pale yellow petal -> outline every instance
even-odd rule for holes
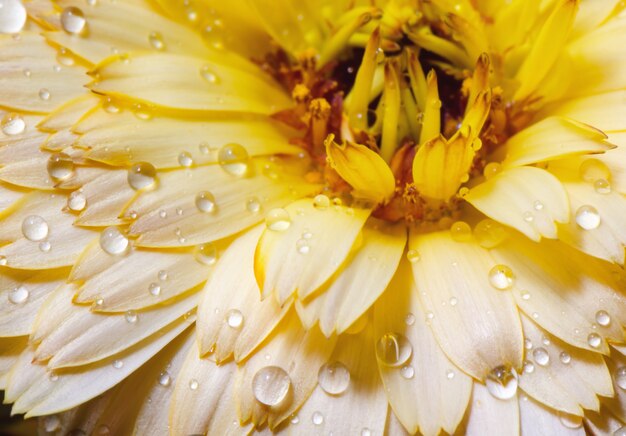
[[[17,337],[3,337],[0,341],[0,367],[0,389],[6,390],[7,386],[6,387],[9,372],[12,367],[26,348],[28,344],[28,336],[19,336]]]
[[[619,371],[626,367],[626,359],[625,355],[618,352],[612,352],[610,358],[605,359],[610,373],[613,384],[614,395],[609,398],[603,398],[602,402],[617,418],[626,423],[626,390],[622,389],[617,383],[618,377],[618,371]]]
[[[479,383],[475,382],[473,388],[473,393],[467,420],[464,424],[464,434],[469,436],[492,435],[519,435],[520,431],[520,419],[517,395],[507,400],[501,400],[494,397],[490,394],[485,386]]]
[[[4,212],[10,208],[20,200],[28,191],[9,185],[9,184],[0,183],[0,212]]]
[[[548,106],[541,111],[541,114],[554,116],[565,117],[583,122],[596,128],[604,132],[612,132],[621,131],[626,128],[626,121],[619,115],[625,103],[623,91],[619,90],[570,99]],[[584,4],[594,2],[582,2]]]
[[[124,209],[130,202],[137,193],[128,184],[128,170],[107,170],[97,177],[85,184],[80,189],[81,192],[73,195],[83,195],[85,199],[85,207],[75,221],[75,224],[82,226],[110,226],[123,224],[126,221],[120,218]]]
[[[259,242],[255,263],[255,273],[265,298],[273,292],[282,305],[296,291],[299,298],[304,299],[313,293],[328,280],[345,260],[371,211],[364,209],[341,206],[332,206],[321,208],[316,208],[312,199],[303,199],[292,203],[283,210],[290,223],[285,230],[272,229],[271,225],[266,229]]]
[[[564,420],[568,416],[551,409],[531,398],[522,394],[519,400],[521,436],[552,435],[575,436],[585,436],[585,431],[582,425],[578,428],[570,428],[565,426],[561,420],[562,415]]]
[[[615,417],[616,416],[604,407],[598,413],[594,412],[586,411],[585,415],[586,417],[585,422],[586,426],[594,435],[611,436],[615,434],[619,429],[623,428],[624,424],[622,421]]]
[[[565,223],[570,220],[568,199],[567,194],[560,181],[547,171],[533,167],[516,167],[505,170],[473,188],[464,198],[484,214],[497,221],[515,228],[537,242],[542,237],[557,238],[557,230],[555,222]]]
[[[421,302],[438,342],[448,357],[461,369],[476,379],[482,380],[493,368],[506,364],[521,367],[523,349],[521,325],[513,298],[509,293],[500,291],[489,285],[489,272],[495,264],[488,252],[473,242],[461,243],[452,241],[449,232],[418,234],[414,232],[410,235],[409,248],[418,252],[422,258],[412,264],[414,278],[419,292]],[[431,271],[441,271],[437,275]]]

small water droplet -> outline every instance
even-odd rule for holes
[[[290,420],[291,424],[297,425],[300,421],[299,417],[297,415],[293,415]]]
[[[351,377],[348,368],[341,362],[336,361],[324,364],[319,370],[318,375],[318,383],[325,392],[332,395],[339,395],[345,392],[349,386]]]
[[[100,245],[103,251],[111,255],[120,255],[125,253],[129,247],[129,240],[115,227],[108,227],[101,233],[100,238]]]
[[[408,250],[407,255],[408,256],[406,256],[409,261],[409,262],[414,263],[420,260],[420,256],[419,251],[411,249],[413,250]]]
[[[371,430],[367,428],[363,428],[361,431],[361,436],[372,436],[372,434]]]
[[[171,382],[171,377],[170,375],[166,370],[159,375],[158,379],[158,383],[162,386],[166,387],[170,386]]]
[[[246,209],[251,213],[256,213],[260,212],[261,208],[261,204],[258,198],[258,197],[253,196],[255,197],[251,197],[246,200]]]
[[[290,227],[291,223],[291,219],[289,213],[285,209],[279,208],[275,208],[268,212],[265,219],[267,228],[273,231],[285,231]]]
[[[457,242],[466,242],[472,239],[472,230],[470,226],[465,222],[461,221],[457,221],[450,227],[450,231],[452,239]]]
[[[511,268],[505,265],[496,265],[490,270],[489,275],[489,281],[491,285],[495,288],[499,290],[507,290],[511,288],[515,282],[515,275],[511,269]]]
[[[296,242],[296,248],[299,254],[308,254],[310,251],[311,246],[310,248],[309,242],[305,239],[298,239]]]
[[[403,335],[398,333],[387,333],[380,338],[376,344],[376,354],[379,361],[385,365],[394,367],[401,366],[409,360],[413,351],[412,346],[408,339]]]
[[[327,209],[330,205],[330,201],[329,197],[323,194],[322,194],[315,196],[313,200],[313,207],[319,210],[323,210]]]
[[[406,325],[410,326],[414,325],[416,319],[414,314],[412,313],[408,313],[405,317],[405,321]]]
[[[195,198],[195,203],[198,210],[204,213],[215,213],[217,209],[215,198],[211,192],[207,191],[202,191],[197,194]]]
[[[103,107],[106,112],[111,113],[117,113],[121,110],[120,109],[110,97],[107,97],[103,103]]]
[[[47,163],[47,169],[48,173],[52,179],[56,181],[68,179],[74,172],[74,163],[71,157],[65,153],[56,153],[51,155]]]
[[[401,368],[400,372],[403,378],[407,379],[411,379],[413,378],[415,374],[415,370],[412,366],[406,365]]]
[[[522,299],[525,300],[529,300],[531,296],[529,292],[526,290],[521,290],[520,293]]]
[[[534,362],[528,361],[530,360],[525,360],[523,364],[523,369],[524,373],[531,374],[535,371],[535,367],[533,363]]]
[[[611,318],[609,314],[604,310],[600,310],[596,312],[595,317],[597,323],[601,326],[605,327],[609,325],[611,321]]]
[[[533,345],[531,340],[527,338],[525,338],[524,341],[524,347],[529,350],[532,349]]]
[[[159,32],[154,31],[149,34],[148,39],[150,45],[153,49],[157,50],[162,51],[165,49],[165,45],[162,34]]]
[[[518,386],[518,375],[514,368],[506,365],[502,365],[493,369],[487,376],[485,382],[487,389],[492,396],[498,399],[504,400],[512,398],[516,394]]]
[[[523,213],[523,217],[524,221],[530,223],[534,221],[534,216],[531,211],[527,211]]]
[[[209,83],[214,85],[219,83],[219,78],[211,68],[210,66],[206,65],[205,65],[200,68],[200,74],[203,79]]]
[[[228,173],[237,177],[243,177],[248,173],[249,159],[248,152],[242,145],[234,143],[230,143],[221,147],[218,153],[218,161],[220,166]]]
[[[614,379],[617,386],[623,390],[626,390],[626,367],[621,367],[617,368],[614,375]]]
[[[183,167],[189,168],[190,167],[194,164],[194,161],[190,153],[187,152],[183,152],[179,154],[178,159],[179,164]]]
[[[549,365],[550,359],[550,358],[549,354],[545,348],[541,347],[540,347],[533,350],[533,358],[535,362],[536,363],[541,366],[545,366]]]
[[[161,287],[156,283],[152,282],[154,283],[150,283],[149,287],[149,291],[151,295],[156,296],[160,295],[161,291]]]
[[[79,34],[84,31],[86,24],[86,20],[84,14],[82,10],[76,7],[71,6],[63,9],[61,16],[61,24],[64,31],[70,34]]]
[[[112,365],[115,369],[120,369],[122,368],[124,364],[122,360],[115,360]]]
[[[162,208],[159,212],[159,217],[163,219],[165,219],[167,216],[167,212],[163,209]]]
[[[312,415],[312,417],[311,418],[314,425],[319,425],[323,424],[324,420],[324,417],[322,413],[318,411],[315,411]]]
[[[570,354],[564,351],[560,353],[559,357],[560,361],[564,364],[568,364],[571,362],[571,358]]]
[[[597,348],[601,345],[602,341],[602,339],[600,335],[596,333],[592,333],[588,335],[588,343],[591,347],[596,348]]]
[[[489,162],[484,168],[483,173],[484,177],[488,180],[500,173],[502,169],[501,164],[497,162]]]
[[[267,406],[276,406],[283,402],[287,396],[291,387],[291,380],[287,372],[278,366],[266,366],[257,371],[252,380],[252,386],[253,394],[257,401]]]
[[[128,184],[135,190],[140,190],[152,188],[155,184],[156,180],[156,169],[152,164],[145,162],[140,162],[135,164],[129,169],[128,176]]]
[[[583,417],[569,414],[560,411],[557,412],[560,421],[563,426],[567,428],[573,429],[577,429],[583,426]]]
[[[458,299],[455,297],[451,297],[449,301],[450,305],[453,307],[457,305],[458,303]]]
[[[234,329],[239,329],[242,327],[244,319],[242,312],[236,309],[230,309],[226,314],[225,319],[228,326]]]
[[[544,205],[541,201],[537,200],[536,199],[533,206],[536,211],[540,211],[544,209]]]
[[[0,33],[9,34],[15,34],[21,31],[26,23],[27,15],[26,10],[21,1],[17,0],[0,0]]]
[[[208,243],[197,246],[195,252],[195,257],[197,261],[205,265],[209,266],[213,265],[217,262],[218,256],[218,251],[216,245],[212,243]]]
[[[84,210],[86,206],[87,202],[86,197],[81,188],[78,190],[74,191],[70,194],[68,198],[67,205],[68,209],[78,212]]]
[[[36,215],[30,215],[25,218],[22,223],[21,230],[24,237],[31,241],[35,242],[40,241],[44,239],[48,236],[49,231],[49,227],[47,221],[40,216]]]
[[[477,224],[474,229],[474,235],[479,245],[485,248],[493,248],[502,243],[507,238],[507,232],[505,228],[497,222],[490,219],[484,219]]]
[[[161,270],[158,272],[158,276],[159,280],[164,281],[168,279],[168,275],[167,271],[163,270]]]
[[[8,260],[7,260],[6,256],[2,255],[0,255],[0,266],[6,266],[8,264]]]
[[[197,390],[199,386],[199,384],[198,380],[195,379],[191,379],[189,383],[189,388],[192,390]]]
[[[138,317],[137,313],[133,310],[128,310],[125,314],[125,321],[132,324],[137,322],[138,318]]]
[[[48,415],[50,416],[45,416],[43,419],[44,430],[47,432],[52,433],[50,432],[55,432],[60,429],[61,422],[60,421],[59,417],[56,415]]]
[[[42,252],[46,253],[50,251],[51,249],[51,243],[48,241],[43,241],[39,243],[39,250]]]
[[[595,207],[588,205],[583,205],[577,209],[575,216],[576,222],[579,226],[585,230],[592,230],[598,228],[601,222],[601,218],[599,213]]]
[[[446,374],[447,379],[451,380],[452,379],[456,376],[455,375],[454,371],[450,370],[448,370],[447,369]]]
[[[594,183],[594,189],[596,193],[603,194],[603,195],[611,193],[612,189],[610,184],[607,180],[603,179],[597,179]]]
[[[40,99],[45,101],[49,100],[51,95],[48,89],[44,88],[41,88],[38,94]]]
[[[12,289],[8,294],[8,299],[10,303],[17,304],[22,304],[26,302],[30,294],[27,288],[23,285],[19,285]]]
[[[2,131],[5,135],[12,136],[18,135],[24,132],[26,128],[26,124],[23,118],[19,114],[10,112],[4,115],[0,124],[2,129]],[[1,23],[1,17],[0,20]]]

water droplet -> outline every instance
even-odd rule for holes
[[[524,221],[530,223],[534,221],[534,216],[531,211],[527,211],[523,213],[523,217]]]
[[[200,72],[201,77],[209,83],[214,85],[219,83],[219,78],[211,68],[210,66],[206,65],[205,65],[201,67]]]
[[[544,205],[541,201],[537,200],[536,199],[533,206],[536,211],[540,211],[544,209]]]
[[[529,360],[525,360],[523,364],[523,369],[524,373],[531,374],[534,372],[535,368],[534,364],[530,361]]]
[[[248,154],[245,148],[239,144],[231,143],[221,147],[218,153],[218,161],[221,167],[228,173],[234,176],[241,177],[245,176],[248,172],[249,158]]]
[[[343,393],[348,389],[350,382],[350,373],[347,367],[341,362],[336,361],[324,364],[320,369],[318,373],[318,382],[321,388],[327,393],[333,395],[339,395]]]
[[[564,351],[560,353],[559,357],[560,361],[564,364],[569,364],[571,361],[571,356],[566,352]]]
[[[491,285],[495,288],[499,290],[506,290],[511,288],[515,282],[515,275],[511,269],[511,268],[505,265],[496,265],[490,270],[489,275],[489,281]]]
[[[149,287],[149,291],[151,295],[156,296],[160,295],[161,291],[161,287],[156,283],[152,282],[154,283],[150,283]]]
[[[171,377],[170,375],[166,370],[159,375],[158,382],[161,386],[167,387],[170,386],[171,382]]]
[[[457,305],[458,303],[458,299],[455,297],[451,297],[449,301],[450,305],[453,307]]]
[[[117,113],[121,110],[120,109],[110,97],[107,97],[104,102],[103,105],[104,110],[109,113]]]
[[[541,366],[546,366],[548,365],[550,361],[550,357],[546,349],[542,347],[540,347],[533,350],[533,358],[535,362],[536,363]]]
[[[291,219],[289,213],[285,209],[279,208],[275,208],[268,212],[265,219],[267,228],[273,231],[285,231],[290,227],[291,223]]]
[[[577,209],[575,216],[576,222],[580,227],[586,230],[592,230],[598,228],[601,222],[601,218],[599,212],[593,206],[587,205],[583,205]]]
[[[256,213],[260,212],[261,208],[261,204],[258,198],[256,197],[251,197],[246,200],[246,209],[251,213]]]
[[[529,300],[531,296],[529,292],[526,290],[521,290],[520,293],[522,299],[525,300]]]
[[[406,325],[410,326],[414,325],[416,319],[414,314],[412,313],[408,313],[405,317],[405,321]]]
[[[151,32],[148,37],[148,41],[149,41],[151,47],[157,50],[161,51],[165,49],[165,44],[162,36],[160,32]]]
[[[561,424],[567,428],[576,429],[582,427],[583,423],[583,417],[569,414],[559,411],[557,413],[559,417]]]
[[[8,260],[7,260],[6,256],[2,255],[0,255],[0,266],[6,266],[8,264]]]
[[[449,380],[453,379],[455,375],[454,371],[450,370],[447,370],[446,372],[446,376]]]
[[[293,415],[290,420],[291,424],[295,424],[294,425],[299,423],[300,421],[299,417],[297,415]]]
[[[59,417],[56,415],[51,415],[49,416],[45,416],[43,419],[44,430],[47,432],[54,432],[60,429],[61,422],[60,421]]]
[[[50,99],[50,94],[49,90],[45,88],[41,88],[38,94],[40,99],[46,101]]]
[[[213,265],[217,262],[218,256],[218,251],[216,245],[212,243],[208,243],[197,246],[195,252],[195,257],[197,261],[205,265],[209,266]]]
[[[524,341],[524,347],[529,350],[530,349],[532,349],[533,345],[531,340],[527,338],[525,338]]]
[[[163,270],[161,270],[158,272],[158,276],[159,280],[164,281],[168,279],[168,275],[167,271]]]
[[[199,386],[199,384],[198,380],[195,379],[191,379],[189,383],[189,388],[192,390],[197,390]]]
[[[367,428],[363,428],[361,431],[361,436],[372,436],[372,434],[371,430]]]
[[[228,326],[234,329],[238,329],[242,327],[244,319],[242,312],[236,309],[230,309],[226,314],[225,319]]]
[[[0,0],[0,33],[9,34],[15,34],[21,31],[26,23],[27,15],[26,10],[21,1],[17,0]]]
[[[78,212],[83,210],[86,206],[87,202],[86,196],[84,194],[81,189],[80,189],[71,193],[68,198],[67,205],[70,210]]]
[[[610,184],[607,180],[603,179],[597,179],[594,183],[594,191],[600,194],[607,194],[611,193],[612,189]]]
[[[484,168],[483,173],[484,177],[488,180],[500,173],[502,169],[501,164],[496,162],[489,162]]]
[[[415,371],[413,367],[408,365],[407,366],[403,366],[400,371],[401,374],[403,378],[407,379],[411,379],[414,377],[415,373]]]
[[[131,323],[136,323],[138,319],[138,317],[137,313],[133,310],[128,310],[125,314],[125,318],[126,322]]]
[[[135,164],[129,169],[128,176],[128,184],[135,190],[139,190],[148,189],[154,186],[156,181],[156,169],[152,164],[145,162],[140,162]]]
[[[610,171],[608,167],[601,161],[597,159],[587,159],[582,162],[579,168],[579,172],[580,176],[584,181],[592,183],[599,179],[610,180]]]
[[[122,360],[115,360],[112,365],[115,369],[120,369],[122,368],[124,364]]]
[[[311,248],[307,240],[305,239],[298,239],[296,242],[296,248],[299,254],[307,254],[310,252],[310,248]]]
[[[626,367],[619,367],[621,368],[617,368],[614,375],[614,379],[617,386],[623,390],[626,390]]]
[[[64,153],[56,153],[51,155],[47,163],[47,169],[48,173],[53,180],[64,180],[68,178],[73,174],[74,170],[74,162],[70,156]]]
[[[407,260],[408,258],[409,262],[414,263],[420,260],[420,255],[418,251],[416,250],[408,250],[407,255]]]
[[[0,122],[3,134],[11,136],[18,135],[24,132],[26,127],[26,124],[24,120],[19,114],[15,113],[7,113],[2,119],[1,124]],[[0,19],[0,26],[1,24],[1,17]]]
[[[318,411],[315,411],[312,415],[312,417],[311,418],[314,425],[319,425],[323,424],[324,420],[324,417],[322,413]]]
[[[408,361],[412,354],[412,346],[408,339],[404,335],[397,333],[387,333],[380,338],[376,344],[376,354],[379,361],[388,366],[396,367],[402,365]]]
[[[287,372],[278,366],[268,366],[260,369],[254,376],[252,382],[252,388],[254,397],[261,403],[267,406],[274,406],[278,405],[285,400],[291,387],[291,381]]]
[[[472,230],[470,226],[465,222],[461,221],[456,221],[450,228],[451,236],[454,241],[461,242],[466,242],[470,240],[472,236]]]
[[[605,327],[609,325],[611,321],[611,318],[609,314],[604,310],[600,310],[596,312],[595,317],[597,323],[601,326]]]
[[[27,288],[23,285],[19,285],[11,290],[8,294],[8,299],[11,303],[16,304],[22,304],[26,302],[29,296],[29,292]]]
[[[190,153],[187,152],[183,152],[179,154],[178,159],[179,164],[183,167],[189,168],[190,167],[194,164],[194,161]]]
[[[217,209],[214,195],[208,191],[202,191],[197,194],[195,198],[195,204],[199,211],[206,213],[215,213]]]
[[[48,224],[45,219],[40,216],[36,215],[30,215],[25,218],[22,223],[21,230],[24,237],[31,241],[40,241],[44,239],[48,236],[49,230]]]
[[[100,238],[100,245],[103,251],[111,255],[119,255],[124,254],[127,250],[129,246],[129,240],[115,227],[108,227],[101,233]]]
[[[592,333],[590,334],[589,334],[587,340],[589,345],[594,348],[598,348],[601,344],[602,343],[602,339],[600,335],[596,333]]]
[[[505,228],[497,222],[490,219],[484,219],[477,224],[474,229],[474,235],[479,245],[485,248],[493,248],[502,243],[506,239],[507,233]]]
[[[498,399],[504,400],[509,399],[516,395],[518,384],[518,375],[514,368],[505,365],[501,365],[493,369],[487,376],[485,382],[487,389],[492,396]]]
[[[43,241],[39,243],[39,250],[42,252],[46,253],[50,251],[51,247],[51,243],[48,241]]]
[[[328,196],[322,194],[315,196],[313,200],[313,207],[319,210],[323,210],[327,209],[330,205],[330,200]]]

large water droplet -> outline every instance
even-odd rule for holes
[[[151,32],[148,37],[148,41],[153,49],[161,51],[165,49],[165,45],[162,34],[159,32],[154,31],[156,32]]]
[[[9,34],[14,34],[20,32],[26,23],[27,15],[26,10],[21,1],[17,0],[0,0],[0,33]]]
[[[504,365],[495,368],[488,374],[485,382],[487,389],[492,396],[498,399],[504,400],[509,399],[516,395],[518,384],[518,375],[514,368]]]
[[[71,193],[68,198],[67,206],[70,210],[78,212],[84,210],[87,202],[85,194],[80,189]]]
[[[588,343],[591,347],[596,348],[597,348],[601,345],[602,339],[600,335],[596,333],[590,333],[588,336]]]
[[[103,250],[107,253],[111,255],[119,255],[124,254],[127,250],[129,246],[129,240],[115,227],[108,227],[101,233],[100,238],[100,245]]]
[[[483,173],[484,177],[488,180],[495,176],[501,172],[502,168],[501,164],[497,162],[489,162],[484,168]]]
[[[614,375],[614,379],[617,386],[623,390],[626,390],[626,367],[621,367],[617,368]]]
[[[610,177],[610,171],[608,167],[601,161],[597,159],[587,159],[582,162],[579,168],[580,177],[587,182],[594,182],[599,179],[603,179],[608,180]]]
[[[26,302],[29,296],[29,292],[27,288],[23,285],[19,285],[13,289],[8,293],[8,298],[11,303],[16,304],[21,304]]]
[[[409,365],[406,365],[401,368],[400,372],[403,378],[407,379],[411,379],[415,376],[415,371],[413,367]]]
[[[341,362],[336,361],[324,364],[319,370],[318,375],[318,383],[323,390],[329,394],[334,395],[339,395],[343,393],[347,390],[350,383],[350,373],[347,367]]]
[[[328,196],[321,194],[316,196],[315,196],[313,201],[313,205],[316,209],[321,210],[327,209],[330,205],[330,200]]]
[[[274,231],[285,231],[290,227],[291,223],[291,219],[289,213],[285,209],[279,208],[275,208],[268,212],[265,219],[267,228]]]
[[[218,153],[218,161],[221,167],[228,173],[234,176],[241,177],[245,176],[248,172],[249,158],[248,154],[245,148],[239,144],[234,143],[230,143],[221,147]]]
[[[138,190],[147,189],[153,187],[156,181],[156,169],[152,164],[145,162],[140,162],[135,164],[129,169],[128,176],[128,182],[132,189]]]
[[[592,230],[598,228],[601,222],[601,218],[599,213],[595,207],[588,205],[583,205],[577,209],[575,216],[576,222],[580,227],[586,230]]]
[[[596,321],[600,326],[604,326],[604,327],[609,325],[611,321],[611,318],[609,314],[604,310],[600,310],[596,312],[595,317]]]
[[[466,242],[470,240],[472,236],[472,230],[470,226],[466,222],[462,221],[456,221],[450,228],[451,237],[454,241],[461,242]]]
[[[408,339],[404,335],[397,333],[387,333],[380,338],[376,344],[376,354],[379,361],[388,366],[396,367],[402,365],[408,361],[412,354],[412,346]]]
[[[242,312],[236,309],[231,309],[226,313],[225,320],[228,326],[234,329],[240,329],[243,324],[244,318]]]
[[[218,251],[216,245],[212,243],[208,243],[197,246],[195,253],[195,257],[197,261],[205,265],[211,266],[215,264],[218,258]]]
[[[281,368],[276,366],[268,366],[260,369],[254,376],[252,382],[252,388],[255,398],[261,403],[267,406],[275,406],[284,401],[288,394],[291,387],[291,381],[287,372]]]
[[[505,290],[510,289],[513,285],[515,281],[515,275],[511,269],[511,268],[505,265],[496,265],[490,270],[489,275],[489,281],[491,285],[495,288],[499,290]]]
[[[73,173],[74,169],[74,163],[71,157],[65,153],[56,153],[51,155],[47,163],[47,169],[48,173],[52,179],[57,181],[66,179],[70,177]]]
[[[541,347],[540,347],[533,350],[533,356],[535,363],[536,363],[541,366],[546,366],[550,363],[550,358],[549,354],[545,348]]]
[[[197,194],[195,198],[195,204],[199,211],[206,213],[213,213],[217,210],[215,198],[211,192],[207,191],[202,191]]]
[[[64,31],[70,34],[79,34],[83,32],[85,28],[86,24],[86,20],[84,14],[82,10],[76,7],[71,6],[64,9],[61,14],[61,24]]]
[[[24,132],[26,127],[26,124],[24,120],[19,114],[15,113],[7,113],[2,119],[1,124],[0,122],[3,134],[11,136],[18,135]]]
[[[479,245],[485,248],[494,248],[505,240],[507,236],[506,229],[500,224],[490,219],[486,219],[479,222],[474,229],[474,235]]]
[[[40,241],[44,239],[48,236],[49,230],[48,224],[45,219],[40,216],[36,215],[30,215],[25,218],[22,223],[21,230],[24,237],[31,241]]]

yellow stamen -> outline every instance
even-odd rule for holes
[[[357,73],[353,90],[351,93],[351,98],[347,110],[351,126],[356,129],[365,130],[367,127],[367,113],[370,97],[370,93],[376,67],[377,50],[379,49],[380,39],[380,30],[376,29],[369,39],[363,58],[362,62]]]
[[[385,65],[384,109],[383,112],[383,119],[381,145],[381,155],[386,162],[390,162],[397,145],[397,134],[400,106],[400,92],[397,69],[394,63],[390,62]]]
[[[423,119],[423,123],[419,143],[422,144],[438,136],[440,133],[441,114],[440,113],[442,104],[439,98],[437,79],[437,75],[433,69],[428,74],[426,81],[427,81],[427,93]]]
[[[418,57],[417,51],[410,49],[408,51],[408,70],[411,87],[413,94],[415,97],[419,110],[423,112],[425,108],[425,104],[427,96],[427,84],[425,75]]]

